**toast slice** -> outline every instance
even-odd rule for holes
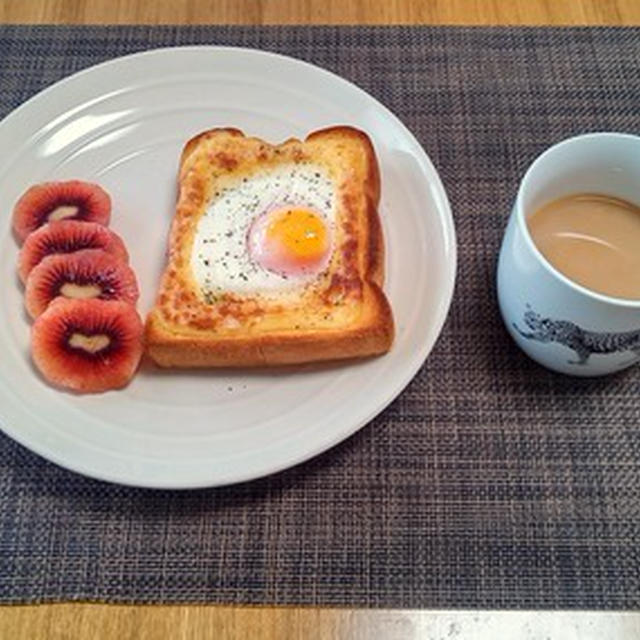
[[[191,139],[182,150],[179,171],[179,194],[169,239],[168,263],[162,277],[155,305],[146,320],[146,351],[162,367],[236,367],[277,365],[360,357],[384,353],[390,349],[394,335],[392,311],[383,291],[384,255],[382,231],[377,208],[380,196],[379,170],[372,142],[365,133],[345,125],[313,132],[303,141],[294,138],[276,146],[231,128],[209,130]],[[278,199],[292,207],[319,210],[331,240],[325,266],[317,273],[277,273],[256,264],[249,239],[253,221]]]

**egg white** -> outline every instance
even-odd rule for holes
[[[213,194],[212,199],[198,222],[194,239],[191,257],[191,267],[193,275],[205,299],[211,299],[225,291],[241,294],[271,294],[288,291],[307,285],[318,274],[310,274],[302,276],[282,275],[265,269],[252,258],[249,252],[247,239],[252,222],[267,211],[276,207],[293,206],[308,208],[319,214],[327,227],[329,237],[333,236],[335,221],[335,189],[328,172],[322,166],[311,164],[289,164],[241,178],[234,184]]]

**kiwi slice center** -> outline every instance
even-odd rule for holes
[[[54,208],[51,212],[47,217],[48,221],[56,221],[64,219],[73,217],[77,215],[79,211],[79,207],[74,205],[61,205]]]
[[[67,298],[82,299],[86,299],[99,297],[102,293],[102,288],[94,283],[86,284],[78,284],[70,282],[65,282],[60,289],[60,293]]]
[[[110,336],[103,334],[89,335],[85,335],[81,333],[74,332],[70,337],[68,343],[72,347],[82,349],[87,352],[94,354],[108,347],[111,341]]]

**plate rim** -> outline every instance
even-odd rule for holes
[[[457,273],[457,247],[455,225],[450,202],[438,171],[423,146],[403,121],[383,103],[353,82],[325,68],[299,58],[259,48],[212,45],[185,45],[153,48],[108,59],[75,72],[51,84],[29,98],[6,115],[0,122],[0,128],[10,126],[12,118],[19,118],[32,104],[69,83],[81,81],[83,77],[110,66],[124,63],[132,59],[159,57],[184,53],[238,54],[279,59],[283,62],[317,74],[325,75],[333,82],[373,103],[386,117],[390,118],[403,134],[415,143],[422,163],[431,170],[436,181],[428,186],[435,191],[439,203],[438,214],[442,222],[443,233],[448,244],[444,252],[447,257],[443,290],[432,327],[433,339],[422,342],[413,366],[407,368],[392,388],[387,387],[381,402],[377,402],[369,412],[334,433],[332,437],[292,459],[273,463],[257,473],[249,469],[226,478],[216,477],[215,473],[200,476],[189,481],[159,481],[154,477],[150,481],[139,478],[127,478],[117,472],[106,473],[84,468],[81,462],[66,459],[51,451],[44,445],[21,433],[20,428],[9,425],[0,414],[0,427],[6,435],[42,458],[63,468],[93,479],[136,488],[183,490],[227,486],[260,479],[297,466],[329,450],[355,434],[386,409],[402,392],[422,367],[442,333],[452,303]]]

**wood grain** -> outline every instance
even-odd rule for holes
[[[477,640],[494,640],[498,638],[567,638],[600,639],[605,638],[636,639],[640,637],[640,614],[617,612],[545,612],[529,611],[489,612],[469,611],[361,610],[270,608],[121,606],[79,604],[60,604],[48,606],[0,608],[0,639],[91,640],[200,640],[206,638],[222,640],[413,640],[451,638],[473,638]]]
[[[205,638],[220,640],[294,639],[315,640],[368,640],[372,638],[383,640],[414,640],[423,621],[418,612],[404,611],[378,611],[323,609],[192,606],[188,607],[128,606],[89,604],[59,604],[55,605],[0,607],[0,638],[39,640],[85,640],[97,638],[101,640],[199,640]]]
[[[0,23],[115,24],[141,23],[154,24],[331,24],[604,25],[640,25],[640,0],[381,0],[309,0],[0,0]],[[15,640],[65,640],[99,638],[103,640],[153,640],[161,638],[188,640],[208,637],[224,640],[303,638],[307,640],[362,640],[372,638],[380,640],[410,640],[431,636],[431,630],[444,637],[453,627],[442,628],[447,618],[441,614],[417,611],[375,611],[286,608],[255,608],[204,606],[131,606],[84,604],[59,604],[53,605],[0,607],[0,637]],[[636,630],[623,637],[639,637],[640,620],[624,620]],[[605,620],[610,629],[612,620]]]
[[[358,0],[71,0],[0,0],[0,23],[43,23],[88,24],[93,23],[216,24],[464,24],[487,25],[491,24],[616,25],[640,24],[640,2],[635,0]]]

